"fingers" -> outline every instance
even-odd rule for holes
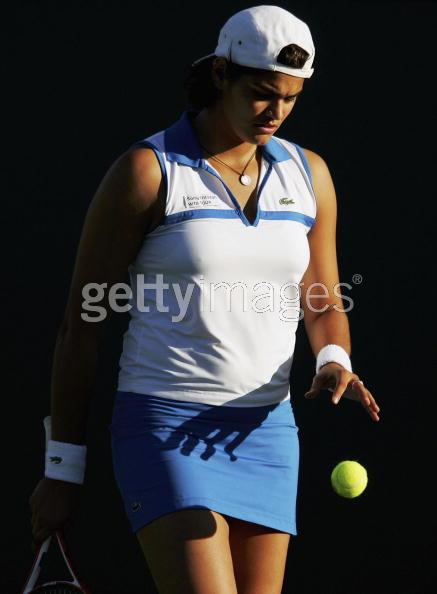
[[[371,418],[375,421],[379,421],[380,419],[378,414],[380,409],[371,393],[364,385],[363,381],[356,377],[354,379],[348,381],[345,391],[344,389],[340,395],[353,400],[359,401],[363,406]],[[332,401],[336,404],[334,396]],[[339,397],[337,401],[338,403]]]
[[[41,544],[50,536],[54,533],[54,529],[42,524],[37,521],[33,522],[32,535],[32,544],[31,546],[34,553],[35,553]]]
[[[31,546],[34,553],[35,553],[39,547],[49,536],[53,534],[55,530],[52,526],[48,525],[37,511],[33,509],[31,518],[32,532],[32,542]]]
[[[338,381],[336,386],[333,392],[332,398],[331,399],[334,404],[338,404],[339,401],[342,396],[346,390],[348,386],[348,382],[345,378],[344,374],[342,374],[341,379]]]
[[[341,370],[340,374],[336,373],[337,377],[337,383],[331,397],[333,404],[337,404],[343,396],[347,398],[361,402],[361,403],[373,421],[380,421],[379,415],[380,409],[370,391],[365,387],[363,382],[356,374],[352,374],[346,370]],[[327,385],[327,378],[320,375],[316,375],[313,381],[311,388],[304,396],[308,399],[314,398],[322,389],[331,389]]]
[[[305,393],[304,396],[305,398],[310,399],[314,398],[321,390],[326,388],[325,387],[326,379],[320,375],[316,375],[313,380],[310,390]]]
[[[378,414],[380,409],[370,391],[364,386],[364,382],[355,374],[351,375],[347,370],[342,372],[336,386],[332,396],[332,402],[337,405],[341,397],[344,397],[361,402],[361,403],[373,421],[379,421],[380,419]]]
[[[366,410],[373,420],[378,421],[380,420],[379,416],[378,412],[379,414],[380,409],[375,400],[368,390],[367,391],[370,402],[367,406],[363,403],[362,403]]]
[[[54,534],[56,530],[62,529],[67,531],[72,525],[72,518],[67,518],[65,521],[51,522],[47,520],[37,512],[33,512],[31,521],[32,527],[32,536],[33,540],[32,545],[34,552],[38,546],[50,536]]]
[[[351,383],[351,387],[354,393],[356,393],[361,403],[367,412],[371,417],[374,421],[379,421],[379,414],[380,409],[370,391],[366,388],[361,380],[353,380]]]

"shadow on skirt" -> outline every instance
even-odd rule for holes
[[[290,400],[276,404],[254,407],[214,406],[128,392],[117,391],[110,430],[114,473],[133,532],[164,514],[185,508],[204,508],[296,535],[296,504],[299,458],[299,445],[298,432]]]

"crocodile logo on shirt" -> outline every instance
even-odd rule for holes
[[[295,203],[294,199],[290,198],[288,198],[284,197],[279,200],[279,204],[284,205],[294,204]]]
[[[50,461],[55,464],[59,464],[63,461],[62,457],[56,456],[50,456]]]

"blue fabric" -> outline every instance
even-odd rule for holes
[[[168,225],[178,223],[188,219],[211,218],[238,219],[240,217],[236,211],[230,210],[229,211],[220,209],[206,209],[196,209],[180,212],[165,216],[163,221],[164,225]]]
[[[163,224],[166,225],[175,224],[188,219],[212,218],[236,219],[240,217],[236,211],[230,211],[215,209],[208,209],[195,209],[169,215],[164,217]],[[253,226],[256,226],[256,222],[260,219],[275,220],[294,220],[302,223],[310,227],[316,222],[314,218],[304,214],[295,212],[279,211],[263,211],[258,209],[258,215],[256,220],[254,221]]]
[[[310,227],[315,223],[315,218],[297,212],[277,211],[260,211],[260,218],[270,220],[293,220],[298,221]]]
[[[214,406],[128,392],[118,391],[115,398],[112,422],[110,426],[114,473],[132,529],[135,533],[151,521],[170,512],[186,508],[203,508],[296,535],[296,500],[298,479],[299,451],[298,432],[290,400],[266,406],[252,407]]]
[[[314,190],[313,186],[313,182],[311,170],[309,165],[308,160],[303,150],[300,146],[295,143],[293,143],[302,161],[305,170],[307,174],[311,184],[311,186]]]

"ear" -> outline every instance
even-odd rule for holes
[[[213,62],[212,67],[212,79],[215,85],[218,89],[222,91],[225,83],[226,75],[226,71],[228,62],[226,58],[220,57],[216,57]]]

